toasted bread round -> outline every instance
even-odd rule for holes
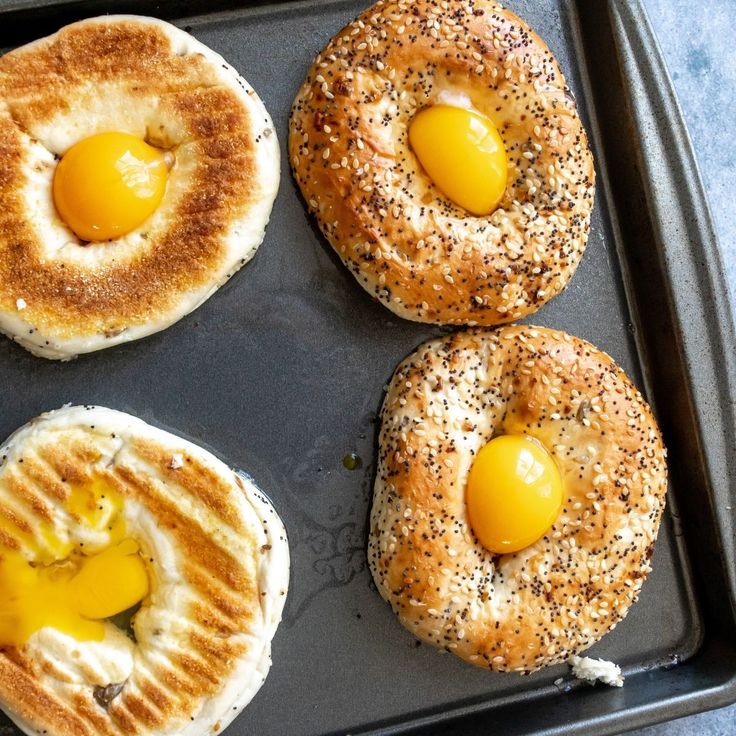
[[[120,736],[127,734],[200,736],[224,729],[261,687],[270,666],[270,643],[281,617],[289,578],[289,554],[284,528],[272,505],[247,478],[238,475],[204,449],[122,412],[80,405],[45,414],[19,429],[0,450],[0,557],[20,553],[29,563],[46,566],[71,549],[82,555],[95,554],[109,543],[110,529],[124,523],[126,537],[139,545],[151,588],[132,619],[133,640],[109,621],[102,641],[84,641],[51,627],[40,628],[23,645],[0,647],[0,706],[25,733],[58,736]],[[92,482],[103,488],[90,525],[74,496]]]
[[[584,340],[543,327],[510,326],[491,331],[463,331],[423,344],[398,367],[389,387],[382,410],[378,465],[370,527],[369,565],[380,594],[389,602],[402,623],[421,640],[455,654],[479,667],[527,673],[585,650],[623,619],[645,580],[665,501],[666,481],[665,447],[649,407],[624,372],[605,354]],[[563,481],[563,507],[552,527],[537,542],[516,553],[495,556],[478,541],[469,524],[465,498],[469,472],[478,450],[499,434],[527,434],[542,443],[557,464]]]
[[[0,58],[0,294],[0,329],[38,356],[64,359],[148,335],[167,327],[197,307],[253,256],[262,239],[279,182],[279,149],[271,120],[255,91],[220,56],[183,31],[156,19],[131,16],[104,16],[75,23],[50,36],[17,49]],[[58,159],[77,141],[109,130],[132,134],[174,155],[163,200],[152,216],[128,234],[109,242],[83,243],[63,222],[54,207],[52,182]]]
[[[399,316],[421,322],[494,325],[517,319],[533,312],[564,288],[577,266],[585,246],[594,196],[594,163],[573,98],[552,52],[523,20],[489,0],[465,0],[445,4],[427,0],[383,1],[373,6],[335,36],[315,60],[293,104],[289,144],[290,163],[310,211],[317,217],[320,229],[361,285]],[[508,185],[499,206],[490,216],[473,216],[444,197],[424,171],[409,145],[408,130],[415,113],[437,103],[463,106],[472,106],[495,123],[505,145],[509,164]]]

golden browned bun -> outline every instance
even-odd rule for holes
[[[125,537],[138,543],[151,588],[132,619],[133,639],[108,621],[102,641],[81,641],[50,626],[39,629],[21,646],[0,647],[0,706],[25,733],[61,736],[200,736],[221,732],[259,690],[270,668],[270,643],[281,617],[289,578],[289,557],[285,531],[273,507],[248,478],[241,477],[204,449],[126,414],[101,407],[77,406],[45,414],[21,428],[0,449],[0,557],[17,552],[33,565],[62,564],[71,547],[93,555],[110,544],[111,530],[125,523]],[[85,517],[73,495],[91,483],[103,486],[91,519]]]
[[[666,481],[665,447],[649,407],[623,371],[607,355],[579,338],[542,327],[511,326],[492,331],[463,331],[423,344],[396,369],[383,405],[377,477],[370,525],[369,564],[379,590],[403,623],[417,637],[481,667],[506,671],[530,672],[584,650],[617,625],[637,597],[646,574],[665,501]],[[524,433],[539,440],[551,453],[561,472],[564,490],[563,508],[554,524],[540,540],[520,552],[496,557],[479,543],[469,525],[464,498],[468,474],[476,452],[495,435]]]
[[[51,36],[11,51],[0,60],[0,329],[37,355],[63,359],[148,335],[166,327],[197,307],[253,256],[262,239],[279,182],[279,148],[271,121],[258,95],[223,58],[180,29],[157,19],[129,16],[109,16],[73,23]],[[57,215],[52,196],[52,181],[58,159],[78,140],[109,130],[130,133],[174,155],[161,205],[141,226],[114,241],[83,244]]]
[[[314,61],[292,107],[289,154],[296,179],[325,236],[362,286],[398,315],[421,322],[494,325],[520,318],[534,311],[565,287],[583,254],[594,196],[594,164],[574,101],[556,61],[544,42],[520,19],[494,2],[471,0],[443,3],[428,0],[380,1],[335,36]],[[474,217],[442,196],[423,171],[408,144],[408,127],[415,113],[428,105],[464,98],[494,122],[504,141],[510,165],[507,189],[499,207],[488,217]]]

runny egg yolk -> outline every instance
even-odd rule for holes
[[[30,549],[42,562],[30,561],[19,551],[0,548],[0,647],[23,645],[34,632],[45,627],[53,627],[80,640],[102,640],[105,632],[102,620],[127,610],[142,600],[149,592],[148,575],[136,541],[120,538],[125,534],[124,523],[118,512],[122,509],[122,500],[115,491],[96,481],[91,484],[74,490],[67,501],[67,509],[89,526],[108,535],[108,545],[96,554],[88,556],[82,554],[81,548],[65,550],[65,557],[49,561],[43,553],[48,550]],[[53,544],[53,550],[63,549],[65,545]]]
[[[539,442],[527,435],[503,435],[493,439],[480,449],[471,467],[466,492],[466,501],[470,523],[477,538],[493,554],[504,554],[521,550],[538,540],[550,527],[558,516],[563,500],[562,480],[555,461]]]
[[[55,205],[62,219],[80,239],[90,241],[108,240],[122,236],[138,227],[158,208],[164,193],[168,171],[164,152],[127,133],[111,132],[95,135],[81,140],[66,152],[57,166],[53,182],[53,194]]]
[[[508,166],[506,153],[502,139],[492,121],[478,112],[454,106],[439,104],[422,110],[413,118],[409,131],[409,142],[420,163],[434,184],[451,200],[472,214],[480,216],[490,214],[495,210],[503,196],[506,187]]]

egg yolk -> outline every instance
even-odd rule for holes
[[[127,539],[120,544],[84,560],[78,572],[69,582],[68,587],[69,598],[73,609],[83,617],[90,619],[104,619],[126,610],[140,601],[147,595],[149,587],[147,574],[144,563],[138,554],[139,548],[133,540]]]
[[[57,166],[53,182],[53,194],[55,205],[62,219],[80,239],[90,241],[110,240],[126,234],[142,224],[158,207],[164,194],[168,171],[164,153],[135,136],[126,133],[110,132],[92,136],[79,141],[66,152]]]
[[[466,492],[466,500],[470,523],[477,538],[491,553],[500,554],[516,552],[534,543],[548,530],[558,516],[563,501],[562,482],[559,470],[552,457],[538,441],[526,435],[503,435],[493,439],[480,449],[471,467]]]
[[[421,111],[414,117],[409,130],[409,142],[420,163],[435,185],[451,200],[472,214],[480,216],[492,213],[503,196],[507,181],[507,156],[501,136],[491,120],[477,112],[448,105],[435,105]]]
[[[102,640],[105,632],[102,620],[127,610],[142,600],[149,592],[148,576],[136,542],[125,538],[124,520],[120,514],[123,498],[98,480],[88,485],[74,489],[66,502],[67,509],[81,519],[83,525],[107,533],[108,545],[95,555],[85,556],[80,547],[76,549],[55,542],[49,547],[46,533],[42,535],[44,549],[30,547],[37,559],[31,563],[20,551],[0,549],[0,647],[23,645],[33,633],[44,627],[53,627],[80,640]],[[65,557],[48,561],[49,548],[57,552],[64,549]]]

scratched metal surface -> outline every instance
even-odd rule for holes
[[[0,435],[5,436],[33,416],[68,402],[100,404],[129,412],[207,446],[227,462],[248,472],[273,500],[288,529],[292,559],[291,585],[283,620],[273,643],[273,668],[262,690],[229,730],[232,736],[340,733],[408,726],[424,716],[498,703],[524,703],[538,697],[559,698],[553,682],[568,672],[562,665],[525,678],[488,673],[422,645],[403,629],[370,584],[364,549],[374,467],[375,423],[384,387],[397,363],[414,347],[443,329],[402,321],[371,300],[333,254],[310,220],[282,155],[282,183],[264,243],[253,260],[201,308],[161,334],[62,364],[36,359],[4,338],[0,343]],[[367,3],[353,1],[275,4],[172,19],[229,60],[255,87],[271,112],[284,153],[290,104],[315,52]],[[677,656],[684,660],[696,651],[703,629],[689,581],[689,565],[672,516],[666,515],[656,548],[652,573],[628,618],[590,652],[617,661],[631,675],[650,671]],[[642,388],[643,380],[606,198],[599,194],[586,255],[568,290],[530,319],[589,339],[614,357]],[[542,35],[558,57],[588,123],[596,118],[582,91],[582,61],[574,51],[575,22],[566,2],[517,0],[508,3]],[[349,472],[340,462],[349,451],[362,457],[362,468]],[[95,3],[95,12],[127,10],[131,4]],[[150,5],[149,13],[172,18],[171,5]],[[0,733],[15,733],[10,726],[0,723]]]

